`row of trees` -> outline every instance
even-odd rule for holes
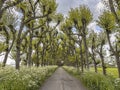
[[[88,69],[89,71],[89,66],[91,63],[92,62],[94,64],[95,72],[97,72],[97,66],[101,61],[101,65],[103,69],[103,74],[106,75],[106,65],[105,54],[106,52],[104,48],[104,47],[107,43],[109,45],[109,49],[107,51],[109,51],[110,55],[109,57],[115,57],[116,63],[118,68],[119,78],[120,76],[120,41],[119,43],[120,37],[119,38],[120,33],[119,29],[120,25],[119,18],[120,6],[120,2],[116,0],[117,1],[107,0],[109,1],[105,1],[105,3],[109,3],[109,6],[106,7],[110,8],[106,10],[99,16],[97,21],[96,21],[100,28],[101,26],[102,30],[99,34],[96,33],[92,30],[88,30],[87,26],[88,26],[93,19],[93,16],[91,12],[88,7],[84,6],[85,5],[78,7],[80,8],[71,9],[68,16],[65,20],[65,22],[61,25],[61,29],[71,41],[71,42],[75,42],[74,43],[71,49],[72,51],[73,49],[73,53],[71,54],[75,55],[78,68],[79,68],[79,64],[81,66],[81,70],[82,72],[84,71],[84,67]],[[111,35],[114,34],[115,34],[116,39],[113,43]],[[99,62],[98,59],[98,55],[101,60]],[[79,47],[79,52],[77,52],[76,51]],[[77,54],[78,55],[78,59],[77,56]],[[76,47],[78,48],[74,48],[75,47]],[[78,53],[76,54],[74,53]],[[91,61],[90,59],[91,57]],[[79,56],[78,54],[79,53]]]
[[[43,66],[47,61],[47,55],[49,58],[54,56],[52,55],[56,53],[55,52],[56,48],[53,47],[58,45],[57,37],[58,33],[57,29],[56,29],[62,20],[63,16],[60,14],[56,13],[57,4],[56,4],[55,0],[12,0],[2,0],[0,3],[0,13],[0,26],[1,38],[2,36],[4,40],[0,42],[2,43],[1,45],[5,48],[1,48],[1,53],[4,52],[5,52],[5,56],[3,62],[3,68],[6,64],[9,53],[11,53],[11,56],[15,59],[16,65],[16,69],[20,69],[20,62],[23,61],[28,66],[32,66],[33,62],[37,65],[38,67],[40,63]],[[49,55],[47,54],[51,52],[53,52]],[[40,60],[41,58],[41,62]]]
[[[0,3],[0,39],[1,37],[0,44],[0,53],[5,55],[2,66],[4,67],[6,65],[7,59],[9,55],[15,60],[16,64],[16,69],[20,69],[20,63],[26,65],[30,67],[35,64],[38,68],[39,65],[43,66],[48,65],[58,64],[60,61],[64,61],[64,64],[69,65],[76,65],[78,68],[81,67],[81,71],[84,72],[84,68],[90,69],[90,64],[94,64],[95,72],[97,72],[97,65],[101,62],[103,70],[103,74],[106,75],[105,53],[104,47],[108,43],[110,48],[109,51],[111,53],[110,58],[111,56],[115,57],[116,62],[117,64],[119,76],[120,78],[120,41],[119,43],[120,37],[119,38],[120,30],[119,32],[120,22],[119,18],[120,12],[120,4],[119,0],[114,0],[116,1],[110,0],[104,2],[110,4],[107,6],[109,9],[104,11],[99,17],[97,21],[96,21],[99,26],[103,29],[100,33],[96,33],[92,30],[88,30],[87,26],[90,24],[93,19],[93,16],[90,10],[87,6],[83,5],[77,8],[73,9],[70,10],[68,16],[64,19],[63,15],[56,12],[57,6],[56,1],[54,0],[1,0]],[[116,36],[116,41],[112,44],[111,38],[111,34],[115,34]]]

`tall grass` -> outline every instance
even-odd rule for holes
[[[120,79],[118,78],[116,78],[111,75],[105,76],[101,74],[103,73],[96,73],[89,71],[90,72],[87,71],[83,73],[81,73],[77,72],[77,69],[73,67],[69,67],[65,66],[63,68],[68,72],[73,75],[79,79],[80,79],[81,83],[82,81],[83,83],[88,89],[89,90],[120,90]]]
[[[8,67],[1,69],[0,70],[0,90],[39,90],[40,86],[41,86],[45,79],[53,73],[57,67],[55,66],[49,66],[45,67],[38,67],[40,68],[33,67],[29,68],[25,67],[22,67],[20,71],[14,69],[10,67],[8,69]]]

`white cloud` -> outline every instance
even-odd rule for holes
[[[67,16],[69,10],[72,8],[78,7],[80,5],[80,1],[78,0],[57,0],[55,1],[59,4],[58,5],[57,11],[60,13],[65,14],[63,15]]]
[[[95,30],[96,28],[96,22],[92,22],[88,25],[88,29]]]
[[[98,4],[94,7],[96,7],[95,10],[94,15],[96,20],[100,14],[105,10],[105,6],[102,2],[98,2],[100,3],[96,3]]]
[[[88,26],[88,30],[92,30],[97,33],[101,32],[102,29],[99,27],[95,21],[91,22]]]
[[[68,12],[70,9],[71,8],[80,7],[78,6],[83,4],[88,6],[92,12],[94,16],[94,19],[98,19],[97,18],[100,13],[104,8],[104,5],[101,0],[57,0],[56,3],[57,1],[58,5],[57,11],[60,13],[63,13],[66,17],[68,13]]]
[[[84,5],[83,4],[88,6],[93,14],[94,20],[97,20],[99,15],[106,9],[107,9],[102,0],[56,0],[56,1],[58,4],[57,12],[64,14],[66,16],[67,16],[70,9],[71,8],[79,7],[80,5]]]

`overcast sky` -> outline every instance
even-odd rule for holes
[[[64,15],[68,15],[67,14],[71,7],[72,8],[79,7],[79,5],[83,4],[88,6],[92,12],[95,18],[100,14],[101,10],[103,10],[104,6],[101,0],[56,0],[58,4],[58,8],[57,11],[64,14]]]
[[[66,17],[71,7],[72,8],[79,7],[79,5],[83,4],[88,6],[92,12],[93,14],[94,19],[95,21],[96,20],[105,7],[104,6],[101,0],[56,0],[58,4],[57,12],[58,11],[60,13],[64,14]],[[98,28],[100,27],[96,26],[96,22],[94,21],[93,21],[88,27],[95,30],[96,32],[96,29],[100,29]]]

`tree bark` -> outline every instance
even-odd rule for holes
[[[20,59],[21,61],[20,57],[21,53],[20,55],[21,47],[21,36],[24,25],[22,22],[17,36],[16,49],[17,53],[16,51],[16,69],[18,69],[19,71],[20,67]],[[24,21],[24,18],[21,20]]]
[[[39,49],[40,39],[39,42],[38,41],[36,49],[36,53],[37,57],[36,55],[37,59],[36,57],[37,60],[36,65],[38,68],[40,63],[39,62]]]
[[[5,56],[3,62],[3,67],[7,66],[6,65],[7,59],[10,52],[14,44],[15,40],[15,32],[12,30],[11,30],[13,34],[13,38],[12,43],[9,48],[9,35],[7,35],[7,41],[6,42],[8,46],[7,45]]]
[[[119,77],[120,79],[120,61],[118,51],[115,51],[112,46],[110,39],[109,33],[107,29],[106,31],[107,37],[110,48],[110,49],[114,55],[116,59],[118,71]]]
[[[39,51],[37,47],[36,55],[37,53],[37,57],[36,60],[37,58],[36,66],[39,67],[39,63],[40,65],[39,60]]]
[[[20,68],[20,59],[21,61],[20,56],[20,49],[21,43],[19,38],[17,39],[16,48],[17,52],[16,53],[16,69],[19,70]]]
[[[81,39],[79,46],[80,44],[80,54],[81,66],[81,71],[84,72],[84,62],[83,58],[82,45],[82,41]]]
[[[33,35],[32,37],[32,32],[30,32],[29,41],[30,39],[29,43],[29,47],[28,54],[28,60],[27,60],[29,68],[32,64],[31,58],[32,52],[32,41]]]
[[[104,40],[102,40],[100,49],[100,53],[99,53],[102,63],[103,74],[106,75],[107,73],[106,72],[106,68],[104,60],[103,52],[103,48]]]
[[[89,70],[89,66],[88,53],[88,49],[86,41],[86,35],[84,33],[83,37],[83,41],[85,50],[85,59],[87,67],[88,71]]]
[[[3,65],[1,66],[5,67],[7,60],[9,52],[9,37],[10,39],[8,31],[6,30],[5,26],[3,27],[6,35],[6,43],[5,56],[3,61]]]
[[[95,54],[92,48],[92,58],[94,62],[94,67],[96,74],[98,72],[97,68],[97,64],[95,58]]]
[[[97,74],[97,64],[95,59],[95,55],[94,51],[95,47],[95,38],[93,36],[92,41],[92,49],[91,47],[92,51],[92,58],[94,62],[95,73],[96,72]]]
[[[120,79],[120,59],[118,54],[115,55],[115,56],[117,64],[118,70],[118,74]]]
[[[104,62],[104,58],[101,52],[100,51],[99,55],[101,59],[103,72],[103,75],[106,75],[106,67]]]

